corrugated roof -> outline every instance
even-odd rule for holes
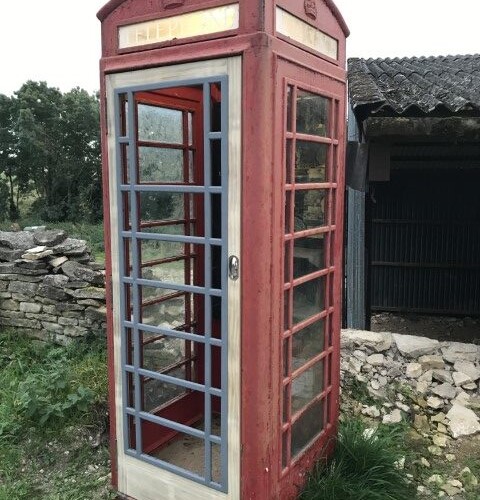
[[[363,119],[371,115],[382,116],[452,116],[457,115],[480,116],[480,54],[451,56],[373,59],[352,58],[348,62],[349,94],[351,103],[358,118]]]

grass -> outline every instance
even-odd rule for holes
[[[107,406],[107,379],[105,346],[99,340],[78,342],[68,348],[45,345],[9,332],[0,332],[0,449],[0,500],[44,499],[49,500],[78,500],[114,498],[109,486],[109,456],[106,442],[106,433],[108,425]]]
[[[405,470],[398,467],[398,460],[408,459],[408,451],[405,446],[404,438],[406,430],[405,425],[391,426],[380,425],[374,432],[367,431],[367,427],[362,421],[355,419],[345,421],[341,424],[334,454],[327,463],[319,463],[309,478],[305,487],[299,498],[305,500],[410,500],[416,496],[416,487],[408,481]]]

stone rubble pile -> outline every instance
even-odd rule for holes
[[[448,448],[456,440],[465,436],[471,438],[480,432],[480,345],[452,342],[442,342],[432,339],[407,335],[353,330],[343,330],[342,335],[341,382],[343,391],[348,377],[365,385],[374,404],[357,403],[359,413],[387,424],[405,421],[410,422],[415,431],[430,442],[424,454],[441,457],[448,461],[455,460],[455,456],[447,452]],[[464,471],[463,483],[457,479],[447,481],[442,478],[430,478],[449,498],[460,494],[464,485],[477,480],[469,471]],[[429,494],[428,484],[419,488],[419,494]],[[428,458],[422,458],[424,466],[429,467]]]
[[[0,232],[0,326],[21,328],[23,332],[41,339],[66,344],[70,339],[91,334],[104,334],[106,320],[105,273],[102,266],[94,261],[85,240],[68,238],[64,230],[41,230],[39,231]]]

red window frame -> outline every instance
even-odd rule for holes
[[[336,273],[334,247],[336,228],[337,169],[339,164],[339,122],[340,102],[338,98],[314,88],[286,79],[284,87],[285,116],[284,131],[285,144],[284,167],[284,195],[285,211],[283,247],[284,273],[283,280],[284,286],[282,309],[284,313],[283,327],[281,332],[283,357],[281,393],[281,406],[283,414],[281,418],[281,445],[280,464],[283,476],[287,475],[292,468],[321,437],[332,423],[332,374],[334,350],[333,327],[334,300],[334,277]],[[328,103],[328,127],[324,136],[299,133],[296,129],[298,91],[304,91],[326,99]],[[297,141],[326,145],[326,182],[297,183],[295,174]],[[295,193],[308,190],[318,190],[327,193],[324,211],[325,220],[322,226],[295,231]],[[294,273],[294,243],[301,238],[323,235],[324,247],[324,263],[320,269],[295,278]],[[314,282],[318,277],[325,280],[323,299],[324,307],[315,314],[297,323],[294,322],[294,291],[301,285]],[[319,339],[323,344],[323,349],[299,367],[293,368],[293,354],[292,349],[294,336],[309,326],[319,324],[319,329],[322,321],[324,339]],[[323,363],[323,387],[309,402],[296,411],[292,413],[292,383],[319,363]],[[322,401],[323,422],[319,422],[318,431],[294,456],[292,453],[292,426]]]

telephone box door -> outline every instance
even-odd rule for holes
[[[134,498],[158,498],[159,489],[171,487],[171,498],[185,498],[189,491],[198,498],[237,498],[239,494],[239,475],[240,265],[240,58],[229,58],[111,75],[107,76],[107,104],[109,139],[110,200],[113,253],[120,256],[113,264],[114,354],[115,358],[117,463],[119,490]]]

